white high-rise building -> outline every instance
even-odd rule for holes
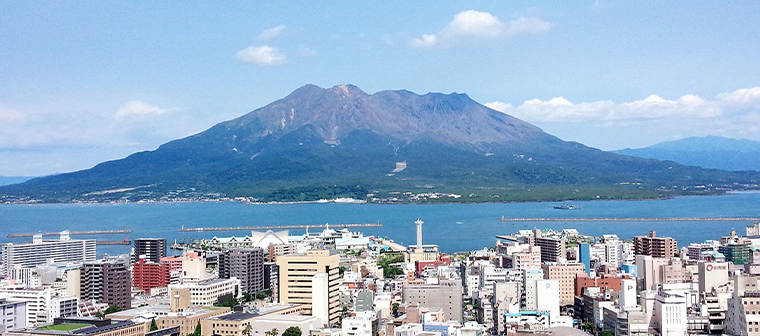
[[[43,240],[41,235],[34,235],[32,243],[18,244],[9,243],[2,246],[2,256],[0,256],[0,272],[4,275],[9,275],[9,272],[17,265],[23,268],[29,268],[46,264],[48,259],[52,259],[53,263],[60,264],[72,263],[79,264],[96,259],[96,239],[77,240],[69,238],[67,231],[63,231],[59,240]]]
[[[687,335],[687,312],[686,297],[673,294],[668,294],[661,291],[655,297],[653,310],[654,328],[659,331],[660,335],[665,336],[682,336]]]
[[[543,274],[543,270],[524,270],[523,279],[524,309],[529,310],[537,310],[536,293],[536,280],[542,280],[544,276]]]

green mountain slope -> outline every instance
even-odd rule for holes
[[[370,194],[386,196],[408,191],[427,191],[473,195],[469,200],[482,201],[490,197],[500,200],[550,200],[568,198],[613,198],[669,196],[673,193],[712,190],[717,186],[757,183],[760,173],[730,172],[689,167],[670,162],[619,155],[560,140],[527,123],[479,104],[463,94],[416,94],[406,91],[384,91],[369,95],[352,86],[342,85],[327,90],[308,84],[282,99],[235,119],[218,124],[201,133],[164,144],[154,151],[136,153],[124,159],[102,163],[91,169],[30,180],[22,184],[0,187],[0,193],[7,199],[39,199],[45,201],[143,199],[158,199],[163,196],[183,193],[254,197],[261,200],[291,201],[343,196],[363,198]]]

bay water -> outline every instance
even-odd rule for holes
[[[442,252],[472,251],[495,245],[496,235],[514,234],[518,229],[549,228],[557,230],[573,228],[586,235],[615,234],[624,239],[647,234],[649,230],[655,230],[658,236],[674,237],[680,246],[728,235],[731,229],[744,236],[746,226],[753,222],[699,221],[679,222],[499,222],[502,216],[510,218],[572,218],[640,217],[653,218],[682,217],[708,218],[715,217],[760,217],[760,192],[740,192],[717,196],[677,197],[661,200],[571,202],[584,208],[579,210],[557,210],[552,207],[560,203],[413,204],[353,204],[331,203],[287,204],[247,204],[232,202],[145,203],[109,204],[62,204],[0,205],[0,243],[28,243],[32,238],[6,238],[7,234],[40,232],[131,229],[131,234],[80,236],[71,238],[94,238],[100,240],[119,240],[139,238],[166,238],[171,242],[186,242],[192,239],[251,235],[248,231],[179,232],[180,227],[222,227],[274,225],[318,225],[328,223],[334,228],[341,228],[340,224],[381,222],[382,227],[352,228],[367,235],[387,237],[407,246],[415,242],[415,219],[423,219],[423,238],[425,244],[437,244]],[[98,245],[98,253],[129,253],[130,245]],[[290,230],[291,235],[304,233],[304,229]]]

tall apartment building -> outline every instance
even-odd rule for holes
[[[80,272],[80,299],[87,300],[93,299],[111,305],[116,305],[123,309],[131,309],[131,283],[130,260],[128,255],[124,254],[115,257],[104,254],[102,259],[84,263]]]
[[[566,243],[565,238],[545,238],[540,236],[529,239],[531,245],[540,247],[541,263],[552,262],[562,262],[566,260]]]
[[[634,242],[634,253],[637,255],[647,255],[658,258],[669,258],[677,255],[677,243],[675,239],[668,237],[656,237],[655,231],[650,231],[648,236],[637,236],[633,238]]]
[[[132,263],[136,263],[143,254],[147,260],[158,263],[160,259],[167,256],[167,242],[166,238],[139,238],[134,240],[134,244],[132,258]]]
[[[445,313],[448,320],[455,320],[463,323],[462,302],[462,280],[439,280],[439,284],[404,284],[402,291],[402,302],[409,304],[416,304],[422,307],[431,308],[439,308]]]
[[[585,266],[579,263],[568,263],[564,264],[543,264],[542,267],[545,279],[553,280],[557,280],[559,285],[559,301],[561,305],[573,304],[575,295],[575,279],[578,274],[584,274]]]
[[[88,261],[96,260],[96,244],[94,239],[78,240],[74,239],[70,239],[68,231],[63,231],[59,240],[43,240],[41,235],[34,235],[32,243],[17,244],[9,243],[2,246],[2,254],[0,257],[0,272],[4,275],[9,275],[10,270],[14,268],[15,264],[23,268],[28,268],[46,264],[50,258],[55,264],[78,263],[82,263]]]
[[[340,318],[339,283],[340,279],[339,270],[340,257],[336,254],[331,254],[329,250],[311,250],[304,254],[297,254],[278,256],[276,262],[279,269],[279,292],[280,302],[284,304],[303,304],[308,310],[308,315],[316,310],[321,311],[326,308],[330,324],[339,322]],[[323,299],[321,294],[316,299],[313,294],[315,288],[321,293],[326,282],[327,288],[327,295]]]
[[[171,280],[171,264],[162,262],[158,263],[146,260],[141,258],[137,262],[133,264],[132,277],[132,286],[140,289],[149,292],[151,288],[158,287],[167,287]]]
[[[255,293],[263,290],[265,286],[264,281],[264,253],[263,248],[243,248],[226,250],[218,255],[218,260],[219,278],[228,279],[234,277],[240,280],[240,287],[243,292]]]
[[[279,302],[279,268],[275,262],[265,262],[264,265],[264,290],[272,290],[272,298],[273,302]]]

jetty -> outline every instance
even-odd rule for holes
[[[376,222],[378,223],[349,224],[332,224],[310,225],[287,225],[265,226],[252,226],[230,227],[209,227],[187,228],[183,227],[178,231],[183,232],[193,232],[216,231],[240,231],[263,230],[291,229],[326,228],[330,226],[347,228],[352,227],[381,227],[382,223]]]
[[[96,241],[96,245],[131,245],[132,242],[127,240],[119,240],[115,241]]]
[[[109,234],[128,234],[133,232],[128,229],[124,230],[101,230],[79,231],[69,231],[68,235],[86,235]],[[43,236],[50,236],[61,235],[62,231],[58,232],[52,232],[30,233],[22,233],[8,234],[6,238],[34,237],[32,236],[40,234]]]
[[[504,222],[713,222],[727,222],[731,221],[742,222],[756,222],[760,221],[760,217],[713,217],[709,218],[695,217],[671,217],[649,218],[639,218],[635,217],[631,218],[507,218],[503,216],[499,221]]]

